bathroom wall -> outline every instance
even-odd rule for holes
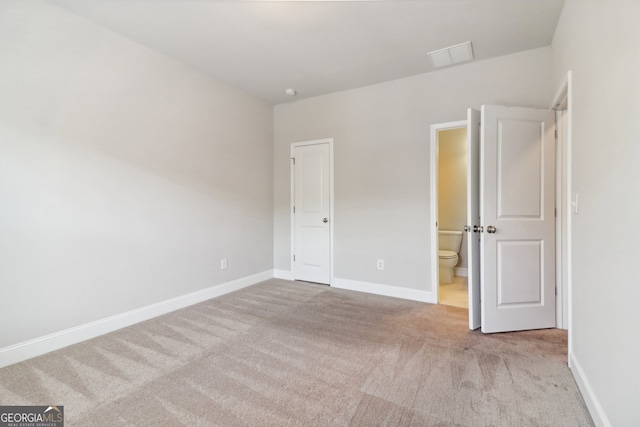
[[[156,52],[128,40],[46,2],[2,0],[0,8],[0,237],[0,349],[225,283],[273,269],[272,215],[272,106]],[[229,269],[220,271],[220,258],[228,258]]]
[[[438,135],[438,221],[440,230],[453,230],[462,231],[467,221],[467,127],[463,128],[440,131]],[[457,268],[467,269],[467,236],[464,232],[459,262]]]

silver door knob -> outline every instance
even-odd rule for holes
[[[471,227],[467,225],[464,226],[464,231],[467,232],[471,232]]]
[[[328,218],[323,218],[323,223],[327,223],[328,222]]]
[[[488,226],[487,228],[487,232],[490,233],[496,233],[496,227],[492,226]]]
[[[474,225],[473,228],[473,232],[480,233],[484,232],[483,231],[483,227],[481,226]]]

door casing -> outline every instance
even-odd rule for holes
[[[572,72],[568,71],[558,89],[550,108],[556,111],[556,122],[561,124],[558,128],[558,150],[562,153],[557,172],[556,180],[561,181],[564,176],[566,181],[558,183],[557,190],[559,194],[557,207],[558,211],[557,233],[561,237],[557,253],[557,262],[559,266],[557,273],[558,296],[557,303],[563,310],[562,316],[557,323],[557,328],[568,329],[568,355],[572,354],[572,335],[571,331],[572,307],[572,218],[573,206],[572,201],[574,197],[572,189]]]

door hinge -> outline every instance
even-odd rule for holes
[[[295,263],[295,253],[293,256],[293,260]]]
[[[295,164],[295,158],[292,158],[293,164],[294,166]]]
[[[558,218],[557,217],[557,208],[554,208],[554,217]]]
[[[557,128],[554,132],[555,136],[556,141],[558,138],[558,133]]]
[[[295,206],[293,206],[293,211],[294,215],[295,213],[296,209],[295,211]]]

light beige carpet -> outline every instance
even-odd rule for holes
[[[274,279],[164,316],[0,370],[0,405],[64,405],[67,426],[409,426],[589,426],[593,425],[566,363],[566,332],[550,330],[488,335],[468,330],[466,309],[420,303]]]

